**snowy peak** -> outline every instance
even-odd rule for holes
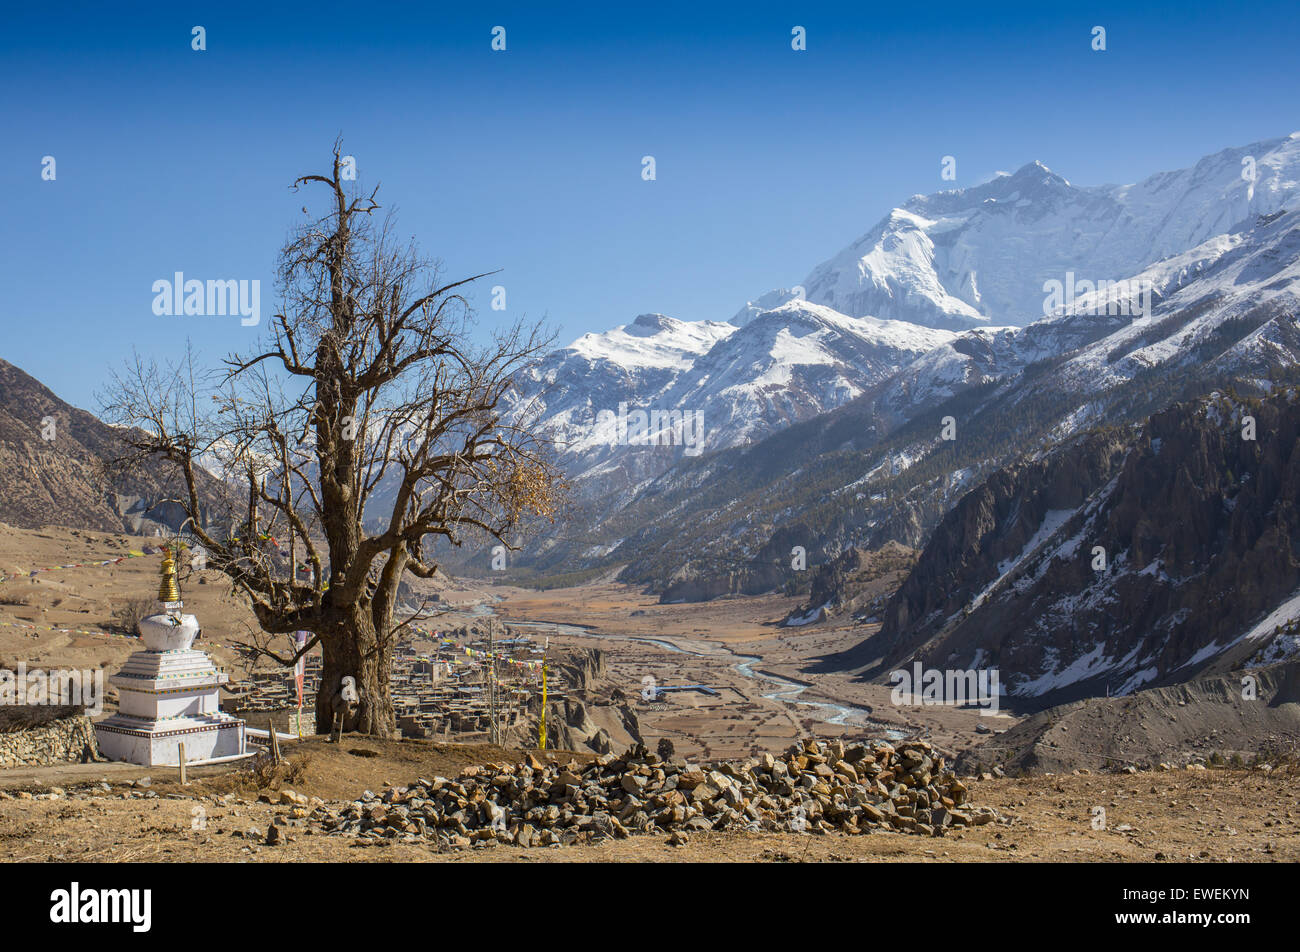
[[[799,292],[789,289],[781,288],[769,291],[754,300],[748,302],[730,319],[730,323],[739,327],[745,326],[756,316],[800,297]]]
[[[804,282],[808,301],[825,305],[854,317],[872,316],[903,321],[929,327],[962,330],[988,321],[981,310],[979,290],[973,272],[954,274],[946,252],[935,239],[953,225],[942,219],[926,218],[906,208],[894,209],[875,230],[815,270]]]
[[[1026,164],[1013,174],[1005,177],[999,177],[995,181],[1021,188],[1055,191],[1060,191],[1071,187],[1068,180],[1054,172],[1040,161],[1035,160]]]
[[[799,336],[808,333],[824,331],[850,335],[871,346],[895,349],[902,352],[924,353],[957,337],[954,332],[924,327],[901,321],[883,320],[873,317],[853,318],[828,307],[802,300],[793,300],[758,315],[752,323],[771,328],[783,328]]]
[[[680,329],[682,322],[659,313],[644,313],[636,317],[632,323],[624,328],[625,333],[631,336],[642,337],[651,337],[666,332],[670,334]]]
[[[947,190],[928,196],[915,196],[903,207],[913,211],[935,214],[974,209],[992,202],[1048,201],[1070,195],[1075,189],[1066,178],[1054,172],[1040,161],[1034,160],[1013,173],[999,172],[990,181],[964,189]]]
[[[592,362],[607,361],[628,369],[651,368],[682,370],[689,367],[694,357],[704,353],[718,341],[735,332],[736,326],[723,322],[685,322],[660,314],[641,314],[632,323],[601,333],[589,333],[549,357],[546,363],[554,363],[574,356]]]
[[[1037,161],[976,186],[913,197],[839,254],[817,267],[804,283],[808,299],[855,317],[868,315],[957,330],[991,324],[1024,325],[1041,316],[1045,282],[1064,281],[1070,273],[1089,281],[1118,280],[1262,215],[1272,214],[1293,202],[1300,184],[1300,136],[1293,135],[1226,150],[1204,158],[1191,168],[1155,174],[1133,185],[1079,187]]]

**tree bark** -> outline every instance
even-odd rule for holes
[[[376,625],[369,611],[358,605],[350,609],[340,609],[330,625],[334,637],[321,637],[323,659],[321,681],[316,700],[316,730],[318,734],[329,733],[335,712],[335,700],[343,677],[353,677],[360,694],[360,704],[355,714],[344,721],[344,732],[358,732],[380,737],[391,737],[397,729],[390,688],[391,647],[377,637]]]

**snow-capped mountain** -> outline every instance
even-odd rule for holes
[[[754,316],[741,330],[719,342],[696,361],[690,373],[682,375],[662,396],[667,405],[704,409],[712,449],[746,443],[860,396],[866,388],[891,376],[899,367],[953,338],[953,333],[894,321],[848,317],[830,308],[795,299]]]
[[[645,398],[663,391],[715,344],[736,332],[736,326],[723,322],[683,322],[661,314],[641,314],[632,322],[598,334],[586,334],[568,346],[549,353],[542,361],[526,370],[507,397],[512,401],[510,412],[515,418],[527,417],[536,422],[569,460],[591,448],[596,413],[603,408],[617,408],[622,404],[640,405]]]
[[[1278,211],[1294,194],[1300,178],[1300,135],[1296,134],[1216,153],[1183,170],[1155,174],[1134,185],[1079,187],[1037,162],[974,187],[917,196],[892,211],[864,236],[814,270],[803,283],[806,298],[853,316],[870,315],[959,330],[987,324],[1024,325],[1044,316],[1044,282],[1064,281],[1068,272],[1090,281],[1123,279],[1163,258],[1179,254],[1256,217]]]
[[[730,319],[730,323],[739,327],[746,325],[755,317],[767,311],[781,306],[793,300],[803,300],[802,292],[796,290],[781,288],[766,292],[754,300],[748,302]]]
[[[634,372],[680,371],[689,369],[694,358],[708,351],[715,343],[730,336],[737,328],[732,324],[712,321],[684,322],[659,314],[641,314],[632,323],[600,334],[586,334],[565,350],[590,363],[606,361]]]
[[[772,290],[743,305],[727,322],[684,322],[652,314],[603,334],[589,334],[549,356],[520,380],[515,412],[532,411],[559,445],[565,467],[592,494],[618,506],[684,456],[752,443],[873,391],[873,422],[892,429],[972,386],[1011,380],[1036,365],[1055,360],[1055,370],[1020,388],[1025,398],[1051,388],[1057,394],[1123,385],[1159,364],[1169,368],[1208,357],[1238,367],[1270,359],[1291,361],[1287,325],[1269,322],[1294,302],[1297,211],[1287,211],[1300,186],[1299,133],[1213,154],[1187,169],[1157,174],[1125,186],[1075,186],[1037,162],[978,186],[912,198],[847,249],[815,269],[802,286]],[[685,414],[703,429],[689,448],[664,427],[677,426],[675,417],[652,418],[654,412]],[[904,447],[887,468],[893,473],[929,452],[921,445]],[[1063,420],[1057,436],[1094,421],[1097,410],[1075,408],[1077,415]],[[1227,337],[1244,326],[1251,340]],[[1218,342],[1233,353],[1210,353]],[[640,410],[648,419],[627,423]]]
[[[1036,362],[1068,354],[1033,391],[1081,392],[1111,389],[1160,368],[1170,370],[1189,362],[1228,373],[1295,365],[1293,318],[1300,309],[1300,211],[1279,211],[1241,224],[1186,251],[1153,264],[1122,282],[1129,292],[1148,288],[1150,311],[1144,311],[1140,293],[1080,296],[1065,313],[1019,328],[976,329],[957,336],[900,371],[881,403],[893,419],[905,419],[919,408],[936,404],[968,387],[1011,376]]]
[[[531,370],[519,387],[514,412],[531,412],[563,452],[567,467],[579,480],[601,479],[589,492],[627,488],[662,472],[678,458],[748,442],[852,400],[919,356],[952,339],[953,333],[900,322],[848,317],[828,308],[793,299],[765,310],[761,306],[775,300],[767,296],[740,327],[730,323],[678,321],[661,315],[641,315],[631,324],[600,334],[589,334],[551,355]]]

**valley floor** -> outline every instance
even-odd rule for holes
[[[973,710],[893,705],[890,685],[862,683],[851,672],[821,671],[821,659],[854,646],[879,628],[835,620],[802,627],[782,627],[779,622],[800,604],[798,599],[775,595],[725,598],[703,603],[660,604],[657,599],[622,584],[600,583],[542,592],[502,586],[483,589],[501,600],[494,607],[501,619],[585,626],[584,634],[550,632],[552,646],[581,645],[606,649],[609,657],[608,680],[634,699],[641,697],[646,676],[662,687],[703,684],[719,692],[717,697],[694,691],[664,694],[653,705],[637,699],[635,709],[649,747],[661,736],[672,740],[680,754],[724,758],[781,750],[800,737],[848,738],[919,735],[947,751],[958,752],[985,739],[976,726],[1000,730],[1016,722],[1010,717],[986,717]],[[539,627],[533,637],[547,633]]]

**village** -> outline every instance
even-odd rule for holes
[[[462,627],[460,640],[449,640],[434,630],[395,646],[390,683],[399,729],[403,737],[463,742],[498,741],[539,720],[543,700],[542,669],[546,649],[525,635],[497,639],[488,634],[470,637]],[[262,724],[273,719],[278,728],[301,737],[315,733],[314,700],[320,688],[321,656],[318,651],[304,656],[301,712],[294,670],[255,668],[226,691],[226,706],[239,717]],[[547,673],[546,702],[564,703],[569,687],[562,669]]]

